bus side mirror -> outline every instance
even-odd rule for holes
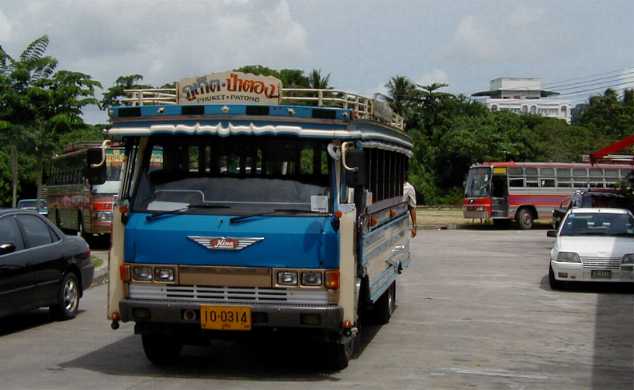
[[[547,237],[549,237],[556,238],[557,236],[557,231],[553,230],[548,230],[547,233]]]
[[[348,150],[346,153],[346,162],[348,166],[352,168],[357,168],[353,171],[345,169],[346,180],[346,184],[351,187],[364,186],[367,184],[367,171],[365,155],[363,151],[355,151]]]
[[[105,149],[99,148],[89,149],[87,152],[87,161],[86,176],[91,185],[97,185],[105,183],[107,176],[107,168],[104,157],[105,155]]]

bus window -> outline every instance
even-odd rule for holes
[[[617,169],[605,169],[605,178],[608,179],[618,179],[619,173]]]
[[[540,179],[540,187],[555,187],[555,179]]]
[[[549,177],[547,178],[555,177],[555,173],[554,168],[541,168],[540,171],[540,176],[543,177]]]
[[[526,178],[526,187],[538,187],[538,169],[536,168],[525,168]]]
[[[585,168],[574,168],[573,171],[573,177],[577,178],[580,177],[586,178],[588,176],[587,169]]]
[[[524,178],[516,177],[518,178],[510,178],[509,181],[509,187],[524,187]]]
[[[522,168],[509,168],[508,171],[509,176],[522,176],[524,175],[523,170]]]

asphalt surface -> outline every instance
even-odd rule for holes
[[[130,324],[123,324],[118,331],[111,330],[105,318],[106,286],[89,289],[80,303],[81,311],[76,319],[64,322],[51,322],[45,309],[0,320],[0,389],[225,389],[348,388],[371,389],[438,389],[471,388],[494,389],[583,389],[634,389],[634,297],[630,288],[617,286],[577,287],[569,291],[551,291],[547,284],[547,256],[551,243],[543,230],[529,231],[479,229],[474,230],[422,231],[413,243],[414,262],[399,281],[398,294],[399,306],[388,326],[364,328],[362,348],[359,355],[345,371],[323,372],[317,346],[286,338],[284,334],[260,340],[214,342],[210,348],[186,347],[182,360],[174,367],[159,369],[147,362]]]

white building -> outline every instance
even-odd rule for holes
[[[490,90],[475,93],[471,96],[486,105],[491,111],[509,111],[517,113],[534,114],[561,119],[569,123],[571,118],[571,105],[569,101],[551,97],[560,94],[556,92],[543,90],[541,79],[533,78],[497,78],[490,81]]]

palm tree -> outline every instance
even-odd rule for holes
[[[330,74],[323,76],[321,69],[313,69],[308,76],[308,84],[310,88],[317,89],[326,89],[330,87],[329,82]]]
[[[415,93],[415,86],[406,76],[396,75],[390,79],[390,81],[386,85],[388,95],[386,97],[392,109],[397,113],[401,115],[406,115],[406,107],[414,97]]]
[[[40,97],[45,94],[41,81],[48,79],[55,71],[58,61],[49,56],[44,55],[49,43],[48,37],[44,35],[30,43],[16,60],[0,46],[0,85],[2,86],[0,104],[0,128],[11,130],[0,135],[9,146],[11,163],[12,199],[12,204],[14,208],[17,201],[18,169],[17,144],[28,143],[26,131],[21,122],[31,122],[37,114],[29,99],[24,99],[24,92],[28,89],[34,87],[35,98]]]

